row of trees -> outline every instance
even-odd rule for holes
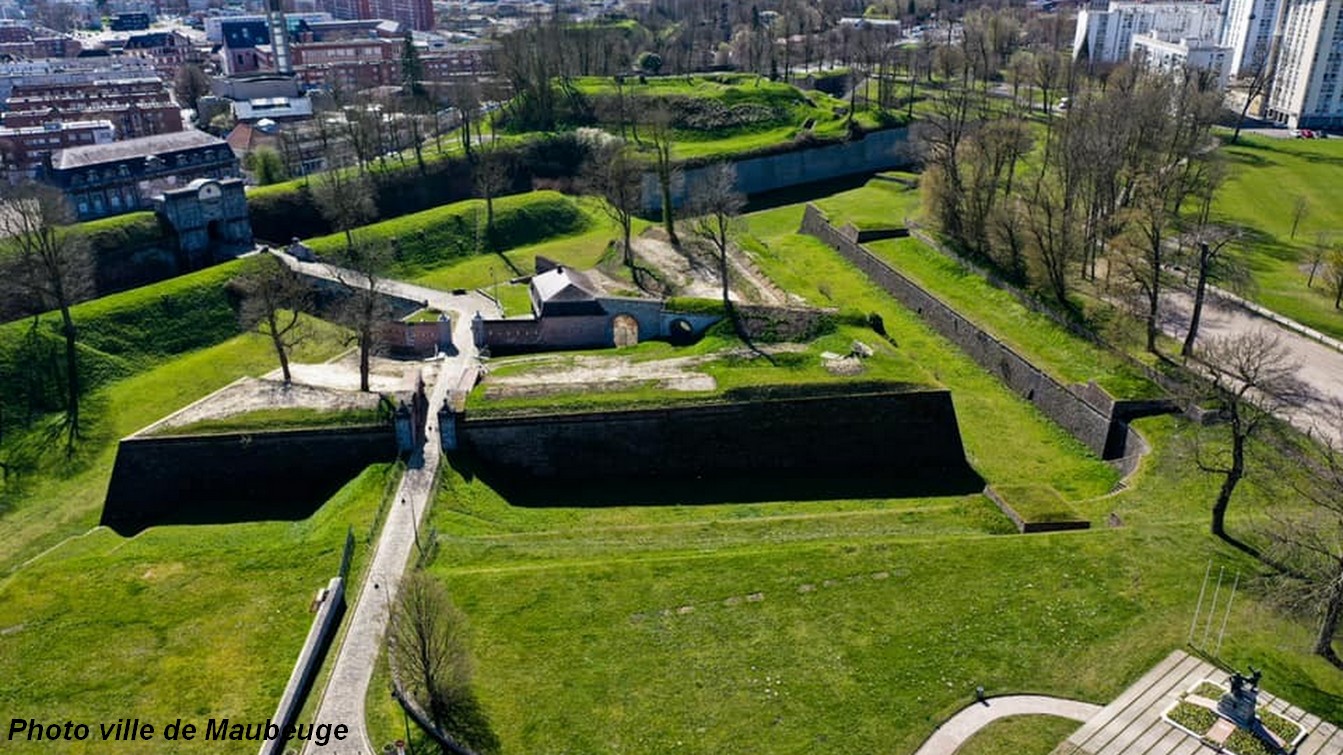
[[[1225,428],[1218,442],[1196,445],[1195,465],[1221,480],[1211,508],[1211,532],[1268,563],[1296,609],[1309,609],[1321,617],[1314,651],[1343,666],[1331,644],[1343,619],[1343,491],[1338,440],[1343,412],[1324,419],[1331,432],[1307,440],[1286,430],[1281,417],[1302,410],[1312,398],[1286,348],[1262,331],[1197,344],[1199,323],[1210,282],[1238,284],[1245,277],[1233,252],[1241,231],[1216,220],[1212,208],[1226,172],[1210,129],[1221,115],[1220,97],[1196,71],[1179,77],[1122,65],[1099,79],[1086,79],[1065,60],[1037,52],[1008,59],[1015,92],[1006,100],[990,97],[985,73],[993,66],[973,63],[980,56],[968,49],[945,73],[953,72],[936,95],[928,118],[916,127],[923,157],[926,208],[950,243],[1013,280],[1039,290],[1065,310],[1076,309],[1075,293],[1081,288],[1125,301],[1142,328],[1144,348],[1155,353],[1169,291],[1182,286],[1192,295],[1192,320],[1181,350],[1204,389],[1195,399],[1213,407]],[[1295,459],[1291,473],[1263,477],[1262,484],[1288,484],[1306,506],[1274,509],[1252,545],[1227,533],[1227,513],[1238,488],[1253,474],[1255,449],[1268,442],[1273,449],[1259,458]],[[1041,114],[1017,98],[1016,83],[1027,83],[1041,94]],[[1320,243],[1327,280],[1335,275],[1326,243]],[[1057,96],[1069,96],[1068,109],[1050,107]]]
[[[993,100],[977,85],[981,73],[967,60],[958,78],[938,92],[930,116],[917,129],[928,169],[925,175],[929,206],[940,228],[954,244],[972,256],[993,264],[1010,278],[1039,288],[1064,307],[1074,307],[1071,295],[1078,284],[1104,279],[1134,305],[1145,325],[1145,348],[1156,352],[1160,313],[1172,263],[1178,261],[1192,268],[1199,302],[1209,281],[1228,274],[1224,250],[1233,231],[1212,223],[1211,208],[1224,173],[1210,129],[1220,114],[1220,98],[1200,76],[1173,77],[1133,67],[1119,68],[1100,87],[1080,89],[1074,72],[1057,73],[1060,58],[1035,55],[1032,60],[1035,87],[1045,93],[1051,81],[1060,82],[1071,103],[1065,117],[1046,107],[1041,125],[1015,103]]]

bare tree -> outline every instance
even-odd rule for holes
[[[1343,308],[1343,270],[1343,248],[1336,248],[1330,251],[1326,261],[1328,277],[1327,281],[1330,293],[1335,297],[1334,304],[1335,309]]]
[[[498,750],[498,741],[485,723],[477,702],[471,690],[472,664],[469,649],[466,616],[453,602],[443,585],[424,572],[416,570],[411,572],[400,580],[388,632],[389,657],[395,676],[440,732],[481,752],[492,752]]]
[[[1195,276],[1190,324],[1181,348],[1181,355],[1187,358],[1193,355],[1195,343],[1198,336],[1208,283],[1215,280],[1235,277],[1239,271],[1230,256],[1223,253],[1230,249],[1231,243],[1239,238],[1239,233],[1231,229],[1210,227],[1202,230],[1194,239],[1193,265]]]
[[[494,199],[509,187],[511,180],[510,155],[492,143],[488,146],[483,145],[475,152],[475,162],[473,166],[473,178],[478,192],[486,202],[486,245],[488,251],[497,251],[496,246]]]
[[[1211,529],[1213,534],[1241,547],[1245,547],[1226,534],[1225,516],[1234,492],[1247,473],[1247,454],[1250,441],[1270,426],[1274,415],[1301,405],[1308,395],[1308,389],[1296,376],[1298,365],[1291,360],[1288,350],[1280,344],[1278,338],[1263,329],[1225,338],[1213,339],[1198,355],[1211,381],[1210,400],[1214,401],[1229,430],[1229,448],[1215,459],[1199,453],[1197,464],[1202,471],[1222,475],[1222,483],[1213,506]]]
[[[1310,205],[1308,200],[1304,197],[1297,197],[1294,203],[1292,213],[1292,223],[1290,233],[1290,238],[1294,240],[1300,223],[1309,213]]]
[[[672,205],[672,187],[680,169],[675,163],[672,156],[674,135],[672,127],[672,115],[664,104],[653,109],[649,115],[645,131],[651,141],[655,156],[655,170],[658,178],[661,195],[662,217],[664,227],[672,244],[678,244],[679,240],[676,234],[674,209]]]
[[[1320,267],[1327,257],[1332,245],[1331,233],[1324,231],[1319,231],[1316,235],[1315,244],[1308,250],[1310,267],[1310,271],[1308,275],[1308,288],[1313,288],[1313,283],[1318,273]]]
[[[736,189],[736,170],[731,163],[723,162],[715,165],[707,170],[704,178],[695,186],[694,195],[692,227],[694,235],[713,244],[719,268],[722,299],[725,312],[736,322],[730,298],[730,266],[729,255],[732,229],[735,221],[745,204],[745,197]]]
[[[1257,47],[1254,54],[1253,61],[1254,68],[1245,88],[1245,100],[1238,114],[1231,141],[1232,145],[1237,143],[1244,122],[1255,99],[1267,93],[1272,87],[1275,71],[1276,47],[1279,40],[1275,37],[1271,48]]]
[[[346,294],[337,311],[337,319],[353,331],[350,341],[356,344],[359,352],[360,391],[370,392],[371,357],[379,342],[381,326],[390,319],[381,271],[387,263],[389,255],[385,246],[351,237],[350,245],[338,256],[339,267],[332,267],[333,274],[346,288]]]
[[[77,329],[70,308],[93,291],[94,262],[85,237],[67,226],[76,219],[67,199],[59,190],[46,185],[26,182],[14,187],[4,185],[0,201],[0,258],[8,257],[3,277],[5,287],[13,290],[35,315],[54,309],[59,311],[65,347],[65,409],[66,451],[71,454],[80,431],[80,403],[81,387],[77,346]]]
[[[235,278],[234,282],[243,295],[241,318],[244,328],[259,329],[271,342],[279,359],[285,384],[292,382],[289,359],[290,351],[307,335],[300,314],[312,306],[311,290],[304,278],[272,254],[262,254],[249,260],[241,274]]]
[[[376,216],[377,210],[374,200],[374,185],[365,173],[336,168],[318,173],[309,185],[308,189],[319,211],[334,230],[345,234],[348,254],[354,252],[353,230],[369,222]]]
[[[1304,473],[1292,484],[1294,489],[1309,506],[1305,512],[1275,506],[1269,513],[1271,524],[1267,529],[1272,562],[1280,569],[1280,589],[1275,593],[1291,607],[1321,616],[1312,652],[1325,658],[1337,667],[1343,668],[1343,662],[1333,648],[1333,641],[1343,620],[1343,445],[1335,436],[1315,445],[1310,438],[1298,447],[1295,467]],[[1343,432],[1343,405],[1335,404],[1325,417],[1335,433]]]
[[[601,206],[609,217],[620,226],[622,233],[622,251],[624,264],[633,266],[631,238],[633,218],[642,207],[642,188],[643,166],[624,145],[614,145],[595,152],[590,160],[587,171],[590,190],[605,200]]]
[[[198,65],[189,63],[182,66],[178,69],[173,82],[173,92],[179,106],[196,111],[199,98],[210,93],[210,79]]]

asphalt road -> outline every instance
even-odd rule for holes
[[[1300,429],[1315,432],[1338,443],[1343,443],[1343,423],[1325,421],[1330,403],[1343,401],[1343,352],[1220,297],[1211,294],[1205,301],[1199,329],[1198,342],[1205,343],[1212,338],[1227,338],[1238,334],[1264,330],[1274,335],[1289,355],[1289,361],[1296,365],[1296,376],[1311,389],[1312,395],[1301,408],[1291,412],[1286,418]],[[1181,291],[1171,291],[1162,297],[1162,329],[1169,335],[1182,341],[1187,333],[1193,305],[1192,295]]]

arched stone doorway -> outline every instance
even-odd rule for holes
[[[612,321],[614,346],[618,347],[633,346],[639,343],[639,330],[637,320],[628,314],[617,314]]]

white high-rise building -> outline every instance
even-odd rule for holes
[[[1136,35],[1132,41],[1132,57],[1135,62],[1140,62],[1152,69],[1166,73],[1184,75],[1191,71],[1204,72],[1199,75],[1207,76],[1207,85],[1219,91],[1225,89],[1232,50],[1228,48],[1195,38],[1179,38],[1173,39],[1161,34]]]
[[[1272,87],[1265,116],[1290,127],[1319,128],[1343,126],[1343,93],[1339,79],[1343,64],[1343,0],[1281,0],[1281,34]]]
[[[1271,49],[1279,0],[1225,0],[1225,20],[1221,41],[1222,45],[1232,49],[1230,71],[1238,76],[1253,75],[1260,66],[1266,63]]]
[[[1098,62],[1118,62],[1128,60],[1131,55],[1133,38],[1138,35],[1155,34],[1165,39],[1195,39],[1213,44],[1221,39],[1223,22],[1221,6],[1199,2],[1144,3],[1125,0],[1112,0],[1106,10],[1083,9],[1079,12],[1073,48],[1074,58],[1083,57]]]

